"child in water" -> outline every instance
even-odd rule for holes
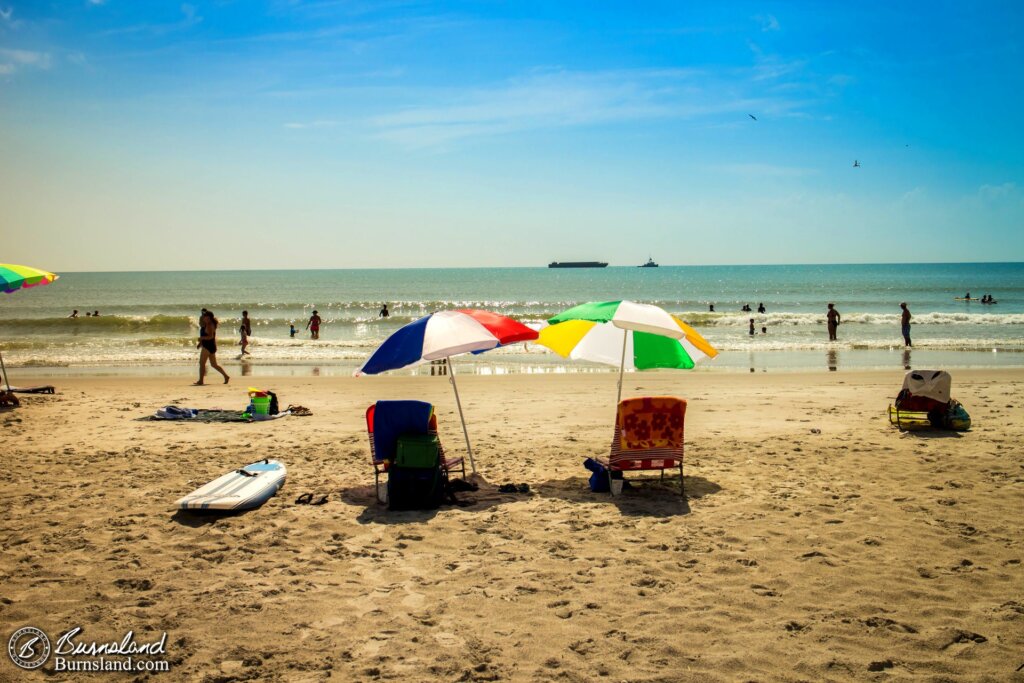
[[[294,324],[290,324],[290,337],[293,338],[296,336],[297,332],[296,327],[295,329]]]

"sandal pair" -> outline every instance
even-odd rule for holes
[[[295,505],[322,505],[328,502],[328,494],[323,494],[314,501],[314,494],[309,492],[300,495],[295,501]]]

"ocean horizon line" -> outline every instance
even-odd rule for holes
[[[481,270],[517,270],[550,269],[544,265],[485,266],[402,266],[380,267],[263,268],[174,269],[162,270],[155,269],[139,270],[74,270],[58,268],[50,272],[61,274],[94,274],[99,275],[161,273],[171,274],[180,273],[228,273],[283,272],[390,271]],[[827,266],[831,267],[918,266],[1020,265],[1024,265],[1024,261],[893,261],[891,262],[838,262],[796,263],[731,263],[709,264],[659,264],[659,268],[738,268],[805,267]],[[610,264],[604,268],[584,268],[578,270],[605,270],[609,268],[639,268],[637,264]]]

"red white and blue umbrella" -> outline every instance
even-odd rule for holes
[[[387,338],[355,373],[356,377],[365,374],[371,375],[414,366],[427,361],[446,359],[466,442],[471,468],[475,472],[472,451],[455,379],[455,372],[449,358],[464,353],[480,353],[503,345],[537,339],[538,332],[514,320],[492,312],[474,309],[443,310],[407,324]]]

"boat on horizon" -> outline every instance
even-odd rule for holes
[[[555,261],[548,264],[548,268],[604,268],[608,266],[607,262],[588,261],[574,262],[559,262]]]
[[[640,265],[639,268],[655,268],[659,267],[659,264],[653,261],[653,258],[649,257],[648,261],[644,264]]]

